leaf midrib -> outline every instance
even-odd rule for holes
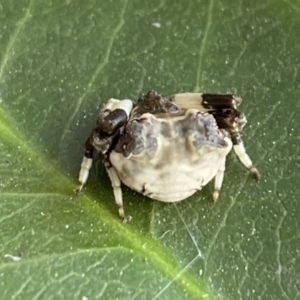
[[[145,236],[140,234],[140,232],[132,226],[123,224],[118,220],[99,202],[92,210],[88,208],[93,201],[91,195],[85,194],[80,197],[80,202],[87,213],[94,214],[98,219],[100,215],[103,222],[109,224],[114,231],[121,235],[125,245],[131,246],[130,247],[120,246],[120,249],[124,249],[135,250],[139,255],[143,256],[172,281],[183,269],[175,259],[173,255],[155,239],[149,235]],[[1,136],[4,141],[17,149],[23,156],[34,157],[38,157],[38,160],[34,160],[33,163],[43,166],[43,170],[48,176],[49,182],[57,192],[56,195],[61,193],[62,196],[68,195],[76,188],[75,184],[62,174],[62,172],[54,167],[37,147],[32,145],[30,141],[19,133],[13,126],[7,113],[0,107],[0,128]],[[195,277],[186,271],[185,273],[180,276],[181,280],[176,280],[176,284],[192,296],[198,299],[202,298],[209,299],[214,299],[215,297],[209,289],[205,286],[204,282]],[[47,255],[36,259],[45,259],[52,256]],[[32,260],[26,260],[21,263],[32,263]],[[97,248],[91,251],[101,251],[102,248]],[[11,264],[5,264],[1,269],[6,266],[11,266]],[[56,254],[60,257],[67,254]],[[82,252],[77,252],[73,252],[74,255]],[[22,147],[18,147],[21,141]],[[143,247],[146,243],[147,247]]]

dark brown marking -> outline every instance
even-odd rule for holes
[[[236,108],[241,102],[241,98],[235,96],[231,94],[202,94],[203,101],[202,103],[203,107],[204,107],[208,109],[216,109],[231,108],[236,109]]]
[[[84,156],[88,158],[93,158],[93,146],[91,142],[91,137],[90,137],[86,140],[85,145]]]
[[[134,110],[134,115],[132,116],[136,118],[138,117],[145,113],[150,113],[154,115],[165,113],[169,113],[171,114],[175,113],[179,111],[179,108],[173,103],[168,99],[166,98],[154,91],[150,91],[145,95],[139,99]]]
[[[126,124],[127,120],[127,116],[126,112],[122,109],[116,109],[108,113],[107,112],[107,111],[102,112],[99,116],[97,126],[98,124],[99,129],[108,134],[112,134],[116,132],[119,129]]]

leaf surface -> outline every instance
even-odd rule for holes
[[[4,299],[271,299],[300,299],[299,219],[300,207],[298,203],[299,155],[298,113],[299,109],[300,55],[300,5],[295,1],[253,1],[249,2],[215,1],[101,1],[24,1],[1,2],[0,67],[0,234],[1,239],[0,272],[0,292]],[[247,151],[263,176],[259,182],[252,180],[235,155],[228,155],[224,182],[219,201],[212,204],[212,183],[186,201],[174,205],[155,202],[123,186],[125,209],[134,219],[124,226],[119,220],[110,183],[103,166],[96,159],[83,197],[74,198],[84,142],[94,125],[100,107],[111,97],[137,99],[151,88],[167,96],[179,92],[237,93],[243,97],[241,109],[249,119],[243,137]]]

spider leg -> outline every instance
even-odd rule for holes
[[[239,133],[235,133],[237,132],[231,134],[232,141],[233,143],[233,147],[236,154],[241,162],[251,173],[256,179],[259,179],[260,178],[260,174],[258,170],[254,167],[252,161],[247,153],[242,140],[241,139]]]
[[[227,131],[230,135],[233,144],[233,148],[236,154],[241,162],[252,174],[256,179],[260,179],[260,174],[258,170],[254,167],[252,161],[247,153],[242,140],[240,133],[243,129],[247,122],[245,115],[240,111],[235,108],[241,103],[242,99],[237,96],[232,95],[232,101],[234,102],[226,107],[222,107],[221,105],[215,105],[216,109],[209,112],[213,115],[217,123],[219,128]],[[237,102],[233,99],[239,99],[239,102]],[[227,97],[230,95],[226,95]],[[221,99],[218,100],[221,101]]]
[[[242,100],[239,96],[231,94],[216,94],[194,93],[180,93],[174,95],[170,97],[170,101],[174,102],[178,107],[188,109],[197,109],[200,111],[206,111],[208,112],[218,110],[225,108],[231,108],[235,109],[241,104]]]
[[[124,223],[131,220],[131,216],[127,215],[125,215],[123,204],[123,200],[121,186],[121,182],[117,173],[114,167],[107,161],[106,163],[105,161],[105,166],[111,182],[113,190],[115,201],[119,208],[118,210],[120,218],[121,218]]]
[[[93,150],[95,149],[104,163],[113,187],[114,195],[115,200],[119,208],[119,214],[123,221],[124,222],[130,221],[131,217],[124,214],[121,186],[120,180],[116,171],[109,161],[109,155],[119,136],[123,126],[127,123],[130,114],[133,107],[133,104],[131,100],[124,100],[110,99],[101,111],[100,111],[97,122],[97,126],[93,129],[91,134],[85,144],[84,154],[79,175],[79,182],[80,184],[76,190],[79,195],[87,181],[92,164],[93,156]]]
[[[88,178],[89,174],[89,170],[90,170],[92,166],[93,156],[93,146],[90,141],[90,137],[86,140],[84,154],[83,159],[81,164],[81,168],[79,174],[79,181],[80,185],[78,186],[76,190],[76,194],[79,195],[81,192]]]
[[[180,93],[173,96],[169,99],[181,108],[187,108],[185,109],[194,108],[209,113],[214,116],[215,119],[219,128],[225,130],[230,134],[234,150],[242,164],[252,173],[255,178],[260,178],[259,171],[254,167],[252,162],[244,147],[240,134],[247,121],[243,113],[236,108],[242,103],[241,97],[231,94],[218,94],[184,93]]]
[[[213,196],[213,201],[216,202],[219,196],[219,194],[223,181],[224,176],[225,168],[226,157],[225,156],[221,163],[219,167],[218,171],[215,177],[214,189]]]

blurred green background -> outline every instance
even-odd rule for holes
[[[0,1],[0,250],[0,299],[78,299],[82,300],[103,299],[300,299],[299,169],[300,163],[298,128],[299,124],[300,2],[291,0],[243,1],[218,0],[114,1],[30,0]],[[184,92],[236,93],[244,97],[241,109],[247,116],[248,123],[244,130],[243,138],[247,151],[262,175],[260,182],[254,181],[234,155],[229,155],[225,177],[219,202],[212,204],[212,183],[186,201],[169,205],[151,200],[123,186],[125,209],[134,219],[127,225],[119,221],[110,183],[99,159],[95,161],[84,196],[74,199],[84,142],[95,123],[99,109],[110,97],[137,99],[152,88],[165,95]]]

